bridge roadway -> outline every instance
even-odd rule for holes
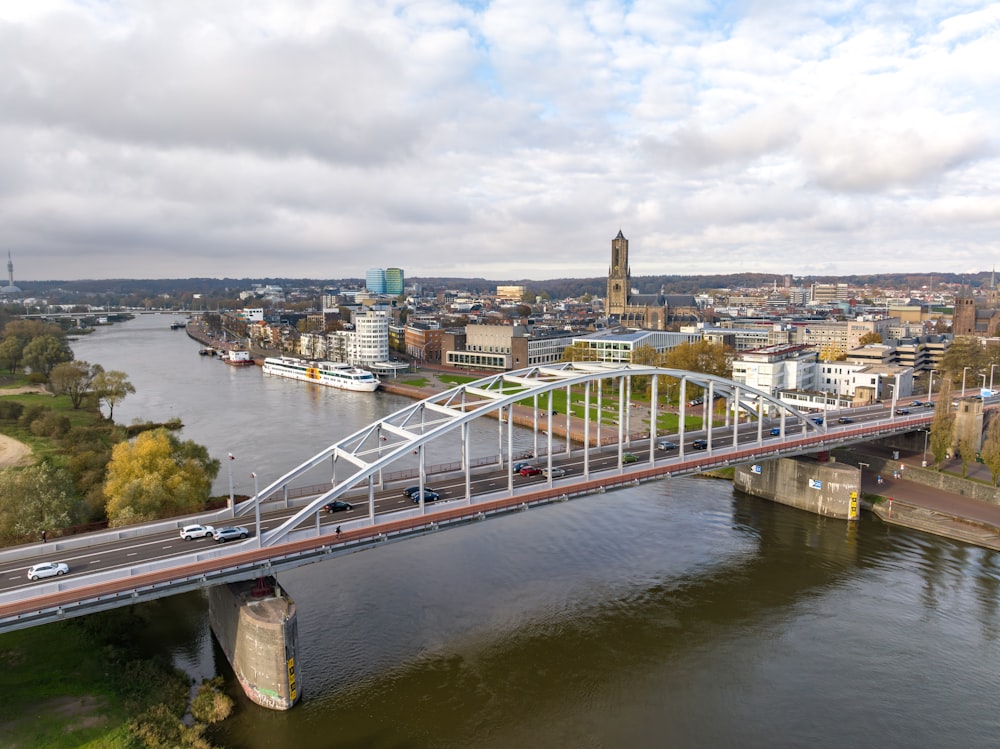
[[[261,548],[257,537],[240,543],[216,544],[210,539],[181,541],[177,529],[195,518],[184,518],[85,537],[72,537],[0,552],[0,632],[233,581],[251,579],[316,561],[495,516],[644,481],[699,472],[714,467],[818,451],[927,427],[934,411],[918,408],[902,417],[881,406],[851,410],[852,424],[829,424],[814,432],[801,425],[780,436],[770,436],[770,420],[762,435],[757,423],[739,425],[735,446],[731,441],[732,427],[713,429],[713,448],[701,451],[690,448],[693,441],[707,436],[703,431],[685,434],[682,451],[659,452],[648,438],[627,446],[640,460],[631,464],[622,464],[619,446],[576,450],[552,460],[568,472],[562,479],[512,475],[510,462],[471,469],[472,501],[465,499],[466,481],[464,474],[433,475],[427,484],[442,495],[438,502],[416,505],[402,495],[401,487],[415,483],[411,478],[379,490],[369,509],[367,490],[356,490],[341,497],[356,504],[350,511],[316,515],[317,534]],[[65,561],[71,566],[70,575],[37,582],[27,581],[25,568],[39,561]],[[293,500],[280,509],[261,513],[259,529],[262,534],[282,524],[295,510]],[[223,526],[233,520],[201,518],[197,520]],[[585,459],[591,475],[582,476]],[[679,439],[678,435],[661,435],[659,439]]]

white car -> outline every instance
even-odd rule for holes
[[[54,576],[61,576],[69,572],[69,568],[67,564],[59,562],[43,562],[30,567],[27,571],[27,575],[28,579],[33,581],[42,578]]]
[[[215,531],[214,527],[209,525],[191,524],[180,529],[180,537],[186,541],[198,538],[209,537],[213,535]]]
[[[566,469],[562,467],[558,466],[553,466],[550,472],[547,468],[542,471],[543,475],[546,477],[558,478],[566,475]]]

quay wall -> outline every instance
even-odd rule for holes
[[[825,516],[848,520],[857,520],[859,516],[860,469],[843,463],[819,462],[811,458],[779,458],[736,467],[733,480],[735,488],[750,495],[760,497]]]

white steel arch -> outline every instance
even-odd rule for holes
[[[282,476],[235,509],[238,516],[259,511],[261,501],[286,490],[292,481],[331,460],[333,468],[330,490],[318,496],[276,528],[257,537],[261,545],[276,545],[313,515],[319,532],[319,511],[327,503],[367,481],[369,500],[369,518],[374,522],[374,482],[384,468],[404,457],[418,454],[420,493],[425,485],[424,446],[450,431],[462,429],[462,465],[465,475],[465,499],[471,498],[468,425],[482,416],[496,412],[501,423],[508,422],[506,455],[508,467],[513,459],[510,422],[513,406],[528,399],[533,403],[536,440],[539,420],[538,396],[559,389],[584,388],[583,442],[585,474],[591,442],[591,399],[593,386],[611,378],[624,380],[618,391],[618,454],[620,467],[623,447],[627,442],[632,377],[651,377],[649,463],[653,463],[659,378],[668,377],[679,380],[679,430],[682,454],[688,382],[704,389],[704,412],[717,396],[727,398],[726,425],[735,410],[757,419],[758,441],[763,439],[763,416],[767,408],[772,417],[780,417],[780,432],[784,434],[787,419],[803,425],[802,429],[817,429],[825,427],[771,395],[721,377],[702,373],[638,365],[609,365],[592,362],[565,362],[495,374],[455,387],[415,403],[377,421],[336,442]],[[549,469],[551,465],[552,409],[546,410]],[[337,475],[340,462],[348,465],[350,475],[339,479]],[[603,388],[597,387],[597,411],[600,415]],[[568,435],[573,417],[568,408],[565,416]],[[513,492],[512,473],[508,468],[508,489]],[[734,417],[733,446],[737,445],[736,421]],[[599,414],[596,423],[599,444],[601,423]],[[712,430],[707,431],[708,447],[711,451]]]

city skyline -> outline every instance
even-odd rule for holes
[[[55,279],[221,277],[363,277],[370,267],[404,267],[414,277],[474,277],[501,280],[607,276],[607,245],[620,229],[629,240],[635,276],[741,272],[808,275],[987,271],[996,265],[1000,222],[997,72],[992,60],[1000,32],[1000,5],[977,2],[779,4],[709,5],[631,2],[523,4],[518,2],[345,3],[265,2],[82,4],[59,0],[34,3],[0,3],[0,57],[9,73],[0,94],[5,137],[0,142],[0,250],[13,254],[17,283]]]

